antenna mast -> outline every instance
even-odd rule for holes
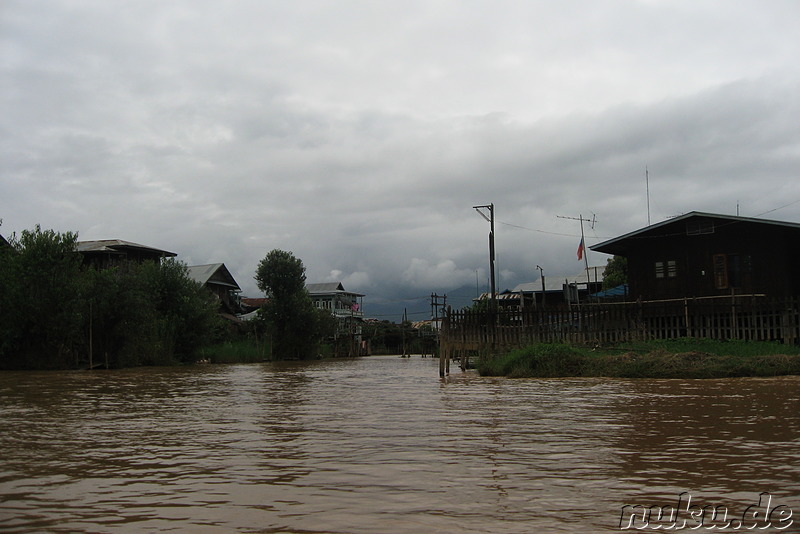
[[[588,249],[586,246],[583,222],[590,222],[593,230],[596,221],[596,217],[594,213],[592,219],[584,219],[581,213],[578,218],[557,215],[557,218],[576,220],[580,221],[581,235],[581,244],[584,248],[582,253],[585,266],[587,281],[587,293],[589,292],[590,284],[588,257]]]
[[[650,216],[650,204],[649,181],[649,172],[647,166],[646,167],[646,185],[647,207],[647,215],[648,227],[651,223]]]

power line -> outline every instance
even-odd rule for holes
[[[570,237],[580,237],[580,235],[578,234],[562,233],[530,228],[524,226],[498,221],[501,224],[507,226],[525,230],[540,233],[551,235]],[[595,236],[599,239],[611,239],[611,237]]]
[[[778,207],[761,213],[755,216],[757,217],[788,207],[795,204],[800,203],[800,199],[794,201],[784,205]]]
[[[551,235],[567,237],[582,237],[578,234],[556,232],[533,228],[501,221],[496,221],[500,224],[506,226],[528,231]],[[799,203],[800,203],[800,199],[794,201],[760,213],[754,216],[751,216],[751,218],[759,217]],[[597,239],[611,239],[619,236],[599,236],[595,234],[594,237]]]

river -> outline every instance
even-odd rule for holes
[[[800,528],[800,377],[712,380],[514,379],[483,378],[457,369],[444,381],[438,378],[438,360],[415,358],[383,357],[314,362],[62,372],[0,372],[0,532],[167,532],[428,533],[619,532],[625,506],[677,505],[681,494],[701,505],[720,503],[739,515],[768,495],[772,506],[780,505],[786,533]]]

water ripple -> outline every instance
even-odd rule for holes
[[[458,372],[440,382],[436,360],[383,357],[326,362],[55,373],[0,373],[0,530],[7,532],[448,532],[615,532],[623,504],[669,505],[682,491],[741,510],[757,501],[759,492],[770,491],[775,499],[800,511],[800,381],[797,377],[698,381],[579,379],[521,380],[490,379]]]

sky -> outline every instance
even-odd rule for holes
[[[341,281],[346,289],[364,294],[364,313],[394,320],[406,308],[419,317],[429,310],[429,296],[468,287],[485,292],[489,278],[488,224],[472,206],[494,204],[498,290],[538,279],[540,266],[546,276],[575,275],[584,265],[577,258],[582,216],[588,246],[692,210],[800,222],[800,4],[795,0],[485,0],[282,1],[266,0],[1,0],[0,9],[0,233],[9,236],[34,227],[79,233],[79,240],[122,239],[174,252],[189,265],[224,262],[247,296],[261,296],[253,277],[259,261],[272,249],[288,250],[305,263],[308,282]],[[589,264],[603,266],[609,257],[589,251]]]

